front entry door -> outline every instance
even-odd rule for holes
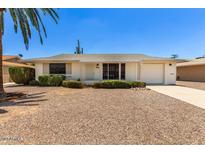
[[[119,64],[109,64],[109,79],[119,79]]]

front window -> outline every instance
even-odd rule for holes
[[[124,80],[125,80],[125,63],[122,63],[121,66],[121,79]]]
[[[108,71],[108,64],[103,64],[103,80],[109,79],[108,74],[109,76]]]
[[[66,74],[66,68],[65,63],[52,63],[50,64],[49,65],[49,70],[50,74]]]
[[[103,78],[104,80],[109,79],[119,79],[119,64],[117,63],[118,64],[112,63],[114,64],[110,63],[112,64],[103,64]],[[122,73],[121,77],[125,78],[124,77],[124,75]],[[124,68],[122,72],[123,73],[124,73]]]

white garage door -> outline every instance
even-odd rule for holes
[[[147,82],[145,83],[161,84],[163,83],[164,77],[163,78],[164,74],[163,64],[143,64],[141,70],[142,75],[141,77],[142,81]]]

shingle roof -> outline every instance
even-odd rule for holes
[[[177,67],[190,66],[201,65],[205,65],[205,58],[200,58],[202,59],[195,59],[188,62],[179,63],[178,62]]]
[[[134,62],[146,60],[168,60],[173,61],[173,59],[169,58],[164,58],[148,56],[143,54],[78,54],[80,55],[72,54],[62,54],[58,55],[49,57],[37,58],[36,58],[24,60],[26,62],[32,62],[49,61],[71,61],[88,62]]]

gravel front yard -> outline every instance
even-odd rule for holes
[[[205,144],[205,110],[150,90],[144,90],[136,91],[128,89],[94,89],[90,88],[80,89],[68,89],[60,87],[44,87],[40,88],[36,87],[8,87],[5,91],[10,92],[18,91],[26,93],[28,96],[14,102],[0,103],[0,144]]]

